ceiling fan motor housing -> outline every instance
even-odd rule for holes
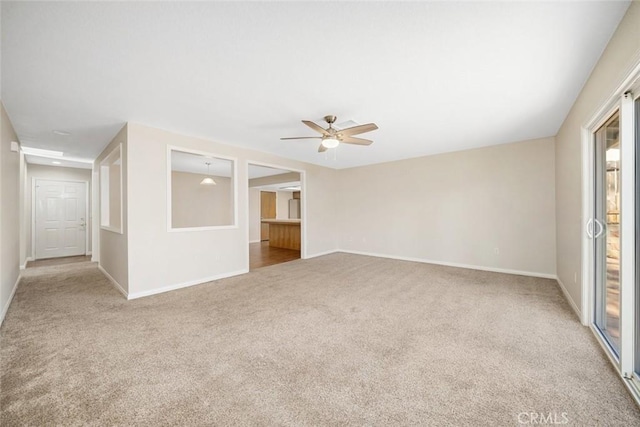
[[[337,117],[333,115],[328,115],[324,117],[324,120],[330,125],[336,122]]]

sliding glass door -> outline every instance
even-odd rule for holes
[[[582,308],[583,322],[589,325],[618,372],[640,404],[640,61],[634,70],[583,130],[583,188],[585,196],[583,209],[586,219],[583,252],[584,272]]]
[[[589,225],[589,233],[593,236],[595,257],[595,324],[617,357],[620,350],[620,225],[621,210],[620,197],[621,180],[620,119],[619,112],[615,112],[595,134],[594,160],[595,164],[595,197],[594,216],[593,220]]]

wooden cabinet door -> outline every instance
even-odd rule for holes
[[[276,192],[271,192],[261,191],[261,219],[276,219]],[[261,223],[261,241],[269,240],[269,224]]]

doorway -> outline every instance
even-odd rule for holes
[[[270,165],[249,163],[248,168],[249,216],[249,269],[253,270],[264,267],[300,259],[303,252],[303,242],[304,226],[302,205],[303,183],[303,172],[281,168]]]
[[[585,218],[583,248],[583,323],[589,326],[614,366],[636,398],[640,402],[640,295],[640,156],[640,63],[634,76],[617,90],[608,102],[583,130],[583,183],[584,197],[583,214]]]
[[[33,243],[35,260],[86,255],[87,245],[87,182],[63,181],[44,179],[35,179],[33,195]]]

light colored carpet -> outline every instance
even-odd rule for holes
[[[337,254],[264,268],[243,276],[127,302],[91,263],[27,269],[1,330],[1,425],[311,425],[516,425],[521,412],[553,413],[560,422],[565,412],[570,425],[640,425],[640,413],[588,330],[579,324],[554,281],[344,254]]]

